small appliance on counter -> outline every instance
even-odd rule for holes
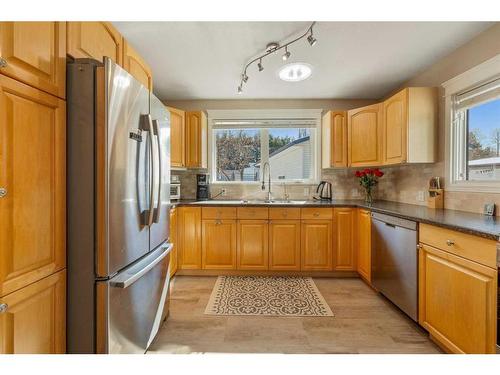
[[[180,188],[181,184],[180,183],[180,179],[178,175],[171,175],[170,194],[170,199],[173,200],[179,200],[180,198]]]
[[[209,200],[210,198],[209,174],[197,174],[197,182],[196,199],[199,200]]]
[[[326,181],[321,181],[318,185],[316,189],[316,193],[317,195],[313,197],[316,200],[332,200],[332,184]]]

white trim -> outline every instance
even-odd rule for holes
[[[494,57],[443,83],[442,86],[445,90],[445,174],[448,181],[446,189],[450,191],[491,193],[500,193],[500,181],[493,182],[485,181],[462,181],[456,180],[454,175],[457,168],[454,152],[455,144],[455,136],[453,133],[454,128],[452,123],[453,109],[453,105],[452,100],[454,95],[458,94],[481,84],[496,77],[500,74],[500,53]]]
[[[248,185],[257,184],[260,182],[252,181],[245,182],[237,181],[215,181],[215,159],[213,156],[214,144],[215,140],[213,136],[213,120],[232,119],[313,119],[316,121],[315,132],[315,139],[312,143],[313,147],[312,152],[315,159],[315,166],[312,178],[308,180],[289,180],[289,181],[275,180],[271,181],[274,183],[281,183],[285,182],[288,185],[315,185],[321,180],[321,119],[322,109],[254,109],[250,110],[207,110],[208,130],[207,134],[208,138],[208,168],[211,178],[211,184],[221,184]]]

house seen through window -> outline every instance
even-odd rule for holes
[[[216,182],[253,182],[262,180],[263,167],[266,162],[270,164],[271,177],[272,181],[295,182],[310,181],[314,179],[316,130],[314,123],[295,124],[291,121],[251,121],[251,126],[239,125],[232,122],[220,122],[215,125],[213,131],[213,142],[214,174]],[[269,177],[266,170],[266,179]]]

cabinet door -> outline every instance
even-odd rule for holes
[[[111,60],[120,65],[122,64],[123,50],[123,39],[120,33],[108,22],[68,22],[67,29],[67,54],[75,58],[92,58],[102,62],[105,57],[109,57]]]
[[[238,264],[237,268],[241,270],[268,270],[268,220],[238,220],[238,247],[237,260]]]
[[[202,220],[202,269],[225,269],[229,270],[236,269],[236,220],[222,220],[217,219],[213,220]]]
[[[179,262],[178,269],[201,269],[201,207],[181,207],[178,218],[179,254]]]
[[[4,61],[3,67],[0,63],[0,73],[8,76],[61,98],[65,98],[66,58],[66,22],[0,22],[0,56]]]
[[[348,152],[347,148],[348,142],[347,143],[348,138],[346,112],[332,112],[331,116],[332,116],[331,142],[332,146],[331,153],[332,167],[348,167]]]
[[[365,107],[348,111],[348,149],[350,166],[354,167],[367,166],[373,166],[381,164],[382,154],[382,130],[380,104],[375,104]]]
[[[207,168],[207,120],[205,114],[201,111],[194,111],[192,112],[186,112],[185,117],[186,153],[186,167],[191,168]]]
[[[408,117],[407,112],[408,102],[407,89],[404,89],[387,100],[383,104],[383,142],[384,148],[383,152],[384,156],[384,164],[393,164],[404,163],[407,158],[407,139]]]
[[[269,225],[269,270],[300,270],[300,220],[272,220]]]
[[[333,270],[346,271],[354,271],[357,269],[356,260],[355,241],[356,225],[356,208],[334,208],[334,227],[333,266]]]
[[[371,214],[369,210],[360,209],[358,212],[358,244],[357,267],[358,273],[369,283],[371,283]]]
[[[143,59],[133,48],[125,39],[123,45],[123,66],[125,70],[126,70],[140,82],[151,91],[153,86],[152,73],[150,68],[146,62]]]
[[[5,354],[61,354],[66,352],[66,333],[66,310],[65,269],[6,296],[0,298],[0,303],[8,305],[6,311],[0,314],[0,353]]]
[[[301,224],[301,270],[332,270],[332,224],[331,220],[303,220]]]
[[[66,215],[66,163],[65,102],[53,96],[0,74],[0,154],[0,187],[6,188],[6,195],[0,199],[0,296],[8,294],[55,272],[65,267]]]
[[[170,271],[170,277],[174,276],[177,270],[178,266],[178,245],[179,247],[177,231],[178,229],[177,220],[178,216],[177,209],[175,208],[170,210],[170,237],[169,242],[173,244],[173,249],[170,255],[170,263],[169,267]]]
[[[184,167],[185,165],[185,112],[171,107],[167,107],[170,113],[170,139],[171,145],[170,149],[171,155],[171,167]]]
[[[423,244],[419,253],[419,323],[428,330],[432,337],[450,352],[457,353],[495,353],[496,323],[497,270],[479,264]]]

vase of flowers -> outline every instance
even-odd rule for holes
[[[359,183],[365,190],[365,202],[369,204],[373,203],[372,191],[373,187],[375,187],[378,183],[378,178],[382,177],[385,174],[377,168],[373,169],[367,168],[363,170],[359,170],[355,172],[355,176],[359,178]]]

